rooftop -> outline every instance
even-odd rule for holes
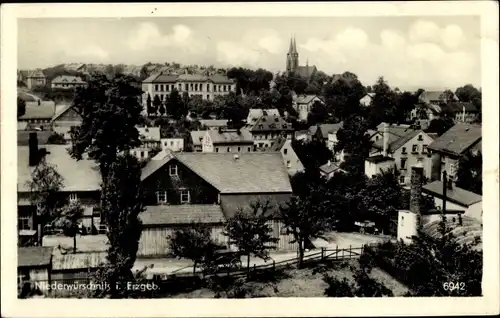
[[[160,127],[139,127],[137,128],[140,136],[142,136],[141,138],[145,140],[149,140],[160,141]]]
[[[139,216],[144,226],[161,225],[173,225],[197,223],[207,224],[216,223],[221,223],[225,220],[220,205],[187,204],[183,205],[170,205],[146,206],[146,210],[139,215]]]
[[[367,161],[375,164],[388,161],[394,161],[395,159],[390,157],[386,157],[382,155],[375,155],[377,156],[372,156],[365,159],[365,161]]]
[[[54,254],[52,262],[53,262],[52,269],[56,271],[71,270],[82,270],[98,268],[102,264],[107,263],[107,252],[94,252],[74,253],[76,254],[70,253],[64,254]]]
[[[264,115],[257,119],[255,123],[251,129],[252,132],[265,131],[272,131],[293,130],[292,125],[279,116],[273,115]]]
[[[216,130],[208,130],[207,133],[210,137],[213,144],[253,144],[252,134],[246,129],[237,130],[233,129],[224,129],[220,131]]]
[[[59,173],[63,178],[63,184],[62,191],[95,191],[100,190],[100,186],[101,180],[98,168],[94,161],[85,159],[78,161],[70,157],[67,151],[69,145],[45,145],[44,147],[47,151],[46,159],[47,163],[54,165]],[[18,146],[18,191],[25,192],[31,191],[26,183],[31,179],[31,174],[35,167],[28,166],[29,152],[29,146]]]
[[[330,162],[327,163],[319,167],[320,171],[321,171],[324,173],[329,174],[338,170],[341,170],[339,166],[334,163]]]
[[[205,135],[206,135],[206,131],[204,130],[200,130],[202,131],[192,131],[190,132],[193,143],[193,145],[197,146],[201,146],[202,144],[202,140]]]
[[[327,139],[329,133],[335,133],[343,126],[343,122],[339,122],[341,123],[327,124],[320,124],[317,129],[320,129],[323,137],[325,139]]]
[[[37,247],[18,247],[18,255],[17,253],[18,261],[18,267],[30,267],[47,266],[50,264],[52,256],[52,248],[46,247],[41,247],[35,246]]]
[[[26,111],[24,115],[18,118],[22,120],[40,119],[44,119],[51,120],[55,113],[55,102],[51,101],[41,101],[39,106],[37,102],[26,102]]]
[[[446,194],[448,200],[457,204],[467,207],[475,203],[482,201],[482,196],[477,194],[455,186],[452,186],[452,189],[447,189]],[[422,192],[428,194],[442,198],[443,196],[443,182],[439,181],[435,181],[422,186]]]
[[[60,75],[62,76],[58,76],[51,81],[53,85],[54,84],[69,84],[67,83],[74,84],[83,84],[87,83],[80,78],[81,77],[76,76],[64,75]]]
[[[322,99],[318,96],[314,94],[310,94],[312,95],[298,95],[294,98],[296,103],[299,104],[306,104],[310,103],[313,99],[317,98],[321,100]]]
[[[482,136],[481,125],[476,125],[461,123],[457,123],[442,135],[435,140],[428,147],[428,149],[450,153],[457,156],[462,154],[472,147],[477,143],[481,141]]]
[[[254,108],[256,109],[250,109],[247,118],[247,124],[253,124],[262,116],[266,115],[271,115],[280,116],[278,109],[260,109]]]
[[[144,180],[171,160],[176,159],[212,185],[222,193],[257,193],[292,192],[291,186],[286,168],[283,164],[282,154],[278,152],[254,153],[220,153],[180,152],[159,160],[152,160],[143,168],[142,175],[142,179]]]
[[[144,80],[143,83],[168,83],[185,82],[183,81],[192,82],[205,82],[209,81],[218,84],[233,84],[234,80],[230,79],[223,75],[219,74],[215,74],[211,76],[208,76],[196,74],[185,74],[177,75],[169,74],[157,73],[153,74]]]
[[[227,127],[228,121],[227,119],[202,119],[198,121],[203,125],[209,127]]]

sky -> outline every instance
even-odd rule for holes
[[[391,86],[406,90],[421,88],[428,89],[454,89],[469,83],[480,87],[480,30],[479,17],[469,16],[448,16],[438,17],[399,16],[395,17],[277,17],[257,18],[207,17],[109,18],[34,18],[18,20],[18,69],[42,68],[64,63],[144,64],[148,62],[176,62],[184,64],[212,65],[220,67],[241,66],[255,69],[260,67],[275,72],[284,71],[290,36],[295,35],[301,65],[308,63],[330,75],[349,71],[355,73],[364,85],[371,85],[382,75]]]

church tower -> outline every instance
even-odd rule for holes
[[[299,65],[299,55],[296,48],[296,42],[294,37],[293,36],[290,40],[290,44],[288,53],[287,54],[286,66],[286,70],[288,73],[293,72],[295,72]]]

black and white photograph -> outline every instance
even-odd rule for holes
[[[130,7],[126,15],[96,3],[92,12],[102,11],[99,16],[82,16],[68,5],[68,15],[49,16],[54,4],[46,4],[39,16],[10,18],[16,24],[9,73],[2,53],[2,92],[9,90],[9,102],[2,101],[2,247],[10,245],[9,254],[2,253],[2,275],[7,260],[15,270],[1,280],[16,280],[17,290],[3,290],[22,303],[28,301],[116,299],[197,300],[288,299],[357,300],[370,299],[415,300],[425,297],[462,302],[490,300],[488,309],[476,313],[498,313],[498,250],[498,190],[498,61],[485,60],[485,48],[498,55],[498,28],[484,32],[484,8],[499,8],[493,5],[455,14],[425,14],[426,3],[415,14],[346,14],[335,16],[313,15],[320,3],[310,3],[310,15],[287,13],[264,16],[231,14],[229,3],[223,16],[215,13],[227,4],[210,4],[213,14],[189,14],[186,9],[177,16],[158,5]],[[17,128],[14,128],[14,97],[17,101]],[[484,274],[487,252],[490,260],[488,277]],[[6,30],[2,23],[2,48]],[[413,310],[425,310],[423,302]],[[7,227],[13,235],[4,237]],[[378,4],[357,3],[358,7]],[[336,313],[326,305],[329,315]]]

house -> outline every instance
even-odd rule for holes
[[[222,235],[223,223],[241,209],[248,207],[253,201],[268,201],[272,208],[269,212],[275,213],[278,206],[288,201],[292,194],[289,177],[280,154],[275,152],[255,153],[214,153],[178,152],[157,160],[151,160],[143,169],[141,178],[146,197],[146,211],[140,214],[144,227],[139,245],[138,257],[167,255],[169,247],[167,237],[174,229],[178,229],[196,222],[211,228],[212,237],[216,242],[228,244],[227,238]],[[280,250],[294,250],[295,246],[290,235],[286,235],[282,224],[277,217],[270,222],[273,228],[273,236],[281,238],[276,247]]]
[[[376,175],[396,168],[395,160],[394,158],[382,155],[375,155],[369,157],[365,159],[365,174],[369,179]]]
[[[54,247],[53,251],[52,262],[52,268],[51,277],[53,281],[71,280],[74,283],[78,283],[80,278],[81,279],[80,283],[87,283],[92,274],[104,264],[107,263],[107,251],[99,251],[79,252],[75,253],[62,251]]]
[[[472,103],[468,102],[450,102],[442,107],[443,111],[449,112],[454,115],[454,119],[455,123],[473,123],[476,119],[479,113],[479,111]]]
[[[431,167],[432,171],[431,176],[431,180],[441,180],[442,171],[446,171],[449,177],[454,180],[458,166],[458,162],[461,157],[469,151],[474,154],[476,154],[481,151],[482,144],[481,141],[482,139],[481,126],[477,125],[462,123],[457,123],[442,135],[433,141],[428,147],[431,157]]]
[[[18,177],[17,181],[18,201],[18,228],[20,240],[29,241],[36,241],[35,233],[38,234],[38,239],[40,243],[42,235],[40,225],[36,215],[36,206],[33,205],[30,199],[30,189],[28,183],[31,179],[32,172],[43,157],[46,162],[54,166],[63,179],[63,185],[59,194],[60,199],[71,201],[79,200],[84,209],[85,218],[84,225],[91,229],[94,227],[98,229],[100,222],[100,213],[99,208],[101,179],[98,168],[94,161],[85,158],[78,161],[70,157],[67,145],[45,145],[43,149],[38,147],[37,137],[37,133],[32,133],[30,137],[30,146],[18,146],[17,154],[18,162]],[[24,230],[30,230],[30,236],[26,237]]]
[[[58,76],[51,81],[51,87],[54,89],[73,89],[86,86],[87,83],[80,78],[82,77],[66,75],[60,75],[62,76]]]
[[[269,151],[277,151],[281,153],[283,160],[283,162],[287,169],[289,175],[292,176],[299,172],[304,171],[304,167],[302,163],[295,152],[292,146],[292,141],[282,136],[275,140],[275,142],[272,147],[269,148]]]
[[[205,130],[202,130],[198,131],[191,131],[190,134],[192,142],[194,152],[202,152],[203,148],[203,141],[205,134],[206,136],[206,132]]]
[[[224,129],[228,128],[228,120],[226,119],[202,119],[198,121],[200,122],[200,124],[207,129],[216,130],[217,130],[220,128]]]
[[[336,172],[344,172],[338,165],[328,160],[329,161],[325,164],[319,167],[320,175],[326,178],[326,179],[330,179]]]
[[[17,70],[17,82],[18,84],[22,84],[26,85],[27,83],[27,79],[30,72],[26,70]]]
[[[430,159],[427,148],[434,140],[427,134],[420,130],[398,126],[394,126],[383,123],[385,128],[381,139],[378,132],[370,138],[373,143],[370,156],[376,156],[381,155],[385,157],[390,157],[395,160],[396,168],[399,172],[399,182],[402,184],[409,184],[411,175],[411,170],[407,168],[421,162],[424,166],[424,174],[427,179],[431,177]]]
[[[361,105],[365,107],[369,107],[370,106],[374,96],[375,96],[375,93],[368,93],[362,97],[359,102],[360,102]]]
[[[42,87],[46,85],[47,83],[47,79],[42,70],[40,69],[36,69],[29,73],[27,77],[27,86],[29,90],[33,89],[37,87]]]
[[[78,114],[72,106],[73,105],[62,105],[62,107],[57,106],[56,109],[55,114],[51,120],[52,126],[53,131],[64,136],[65,140],[71,140],[70,132],[72,127],[76,127],[80,125],[82,121],[82,118],[80,114]]]
[[[37,246],[31,246],[29,247],[18,247],[17,256],[18,261],[17,270],[17,280],[18,288],[22,288],[25,282],[29,282],[32,284],[32,288],[35,288],[37,283],[40,284],[46,283],[51,284],[52,251],[52,248],[41,247]],[[49,290],[40,290],[43,292]]]
[[[184,138],[180,137],[176,137],[178,138],[162,138],[161,141],[161,146],[162,150],[168,149],[168,150],[176,152],[183,151],[184,151]]]
[[[52,125],[51,124],[52,119],[55,114],[55,103],[52,101],[41,101],[40,100],[33,102],[26,102],[26,109],[25,114],[18,118],[18,128],[23,128],[27,130],[50,130]]]
[[[265,115],[260,117],[250,129],[251,136],[257,149],[261,149],[273,146],[275,140],[280,136],[284,136],[288,139],[292,139],[293,129],[292,125],[279,116],[273,115]]]
[[[337,131],[344,125],[341,121],[340,123],[330,124],[319,124],[314,127],[316,128],[312,128],[315,126],[309,128],[312,138],[314,139],[323,141],[327,145],[329,149],[333,149],[334,145],[334,142],[336,142],[336,138],[332,139],[332,143],[328,144],[329,135],[330,133],[334,135],[336,135]]]
[[[465,215],[473,218],[481,222],[482,222],[482,196],[458,187],[454,186],[452,182],[448,182],[444,186],[442,181],[434,181],[427,184],[422,187],[422,193],[433,197],[437,208],[442,209],[444,197],[446,199],[446,208],[451,210],[462,211]],[[446,187],[446,197],[443,195],[445,191],[444,187]]]
[[[232,152],[236,153],[247,152],[252,152],[254,147],[254,142],[251,133],[246,129],[236,130],[238,129],[221,129],[217,130],[207,130],[204,136],[203,141],[202,148],[202,152]]]
[[[450,94],[452,95],[448,95],[443,91],[424,91],[419,95],[418,99],[420,103],[429,104],[433,104],[437,105],[446,104],[453,101],[458,101],[458,100],[457,96],[453,93]]]
[[[80,72],[83,73],[87,73],[88,71],[88,67],[86,64],[80,63],[70,63],[72,64],[68,64],[65,66],[67,70],[72,71]]]
[[[160,127],[137,127],[139,134],[139,138],[141,142],[141,146],[135,148],[130,151],[132,155],[133,155],[140,160],[145,160],[151,157],[151,154],[156,152],[162,148],[161,139],[161,134]]]
[[[213,100],[218,96],[225,96],[232,92],[236,91],[236,81],[220,74],[215,74],[211,76],[207,76],[191,74],[169,75],[162,73],[157,73],[147,78],[142,82],[143,98],[143,104],[146,109],[147,103],[147,96],[149,95],[153,101],[156,95],[163,101],[167,99],[171,92],[175,89],[182,95],[185,91],[190,97],[195,96],[199,96],[205,100]]]
[[[259,118],[263,116],[280,116],[278,109],[260,109],[254,108],[256,109],[250,109],[246,121],[247,126],[251,127],[252,126],[256,123]]]
[[[409,210],[400,210],[398,214],[397,229],[397,239],[407,243],[411,243],[414,237],[418,236],[419,228],[428,235],[435,237],[441,233],[440,228],[443,214],[445,217],[447,228],[458,238],[457,242],[467,243],[468,242],[473,242],[476,236],[481,237],[482,233],[482,221],[475,219],[482,214],[481,204],[477,195],[470,196],[458,190],[450,189],[450,196],[446,195],[446,208],[443,212],[441,203],[443,198],[442,194],[443,184],[440,182],[435,182],[423,186],[423,166],[419,165],[411,167],[412,172],[410,192],[410,202]],[[423,210],[421,206],[422,198],[423,194],[434,196],[435,200],[439,207],[435,210]],[[471,210],[469,214],[464,213],[463,204],[470,206]],[[457,199],[462,202],[456,205]],[[461,195],[465,195],[465,198],[461,199]],[[481,246],[476,244],[476,248]]]
[[[302,121],[307,121],[308,115],[311,111],[312,107],[316,101],[317,102],[323,104],[325,103],[323,101],[319,96],[315,95],[295,95],[294,94],[292,103],[293,107],[298,113],[299,114],[298,119]]]
[[[436,104],[432,104],[418,103],[415,108],[412,109],[410,113],[410,118],[408,119],[423,119],[428,120],[430,121],[434,119],[439,118],[442,112],[441,106],[440,106]]]

